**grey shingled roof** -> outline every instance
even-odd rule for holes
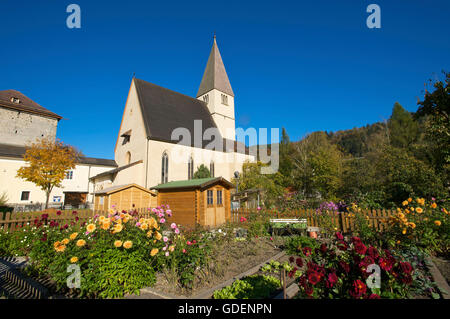
[[[217,45],[215,35],[213,44],[207,63],[201,83],[198,91],[197,96],[198,97],[208,92],[213,89],[216,89],[234,97],[234,94],[229,80]]]
[[[207,128],[217,128],[215,123],[205,103],[205,102],[136,78],[134,78],[135,84],[141,107],[143,117],[148,138],[163,141],[174,143],[178,142],[171,139],[172,131],[177,128],[186,128],[191,134],[191,141],[185,145],[193,146],[194,126],[194,120],[202,120],[202,136]],[[210,141],[205,141],[206,145]]]
[[[147,136],[149,139],[171,143],[178,143],[180,140],[171,140],[172,131],[177,128],[185,128],[191,133],[191,140],[179,143],[188,146],[194,146],[194,120],[202,120],[202,137],[206,129],[211,128],[218,128],[209,111],[205,102],[199,100],[140,79],[133,78],[138,96]],[[223,138],[223,152],[236,152],[237,148],[238,142],[234,141],[234,146],[230,148],[226,142],[228,140]],[[202,139],[202,143],[201,147],[204,148],[212,141]],[[244,153],[248,153],[248,149],[246,146]]]
[[[0,156],[5,157],[18,158],[22,158],[26,151],[26,146],[21,146],[5,144],[0,144]],[[83,156],[78,159],[77,163],[80,164],[95,165],[102,166],[106,166],[117,167],[115,160],[97,158],[85,157]]]
[[[32,113],[41,115],[57,119],[61,119],[62,117],[46,109],[26,96],[20,92],[15,90],[5,90],[0,92],[0,106],[20,111]],[[12,98],[17,98],[21,102],[15,103],[11,101]]]

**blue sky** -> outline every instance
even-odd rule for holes
[[[212,43],[212,34],[216,31],[218,44],[235,94],[236,112],[236,127],[285,127],[292,140],[298,140],[306,134],[318,130],[334,131],[362,126],[389,118],[394,102],[399,101],[409,112],[417,109],[417,99],[423,96],[424,82],[439,75],[442,70],[450,71],[450,0],[328,1],[146,1],[42,0],[38,1],[2,0],[0,4],[0,37],[2,41],[0,79],[0,90],[16,89],[50,110],[64,117],[58,125],[58,137],[67,143],[77,146],[86,156],[114,158],[114,147],[133,72],[139,78],[191,96],[197,92]],[[81,6],[81,29],[67,29],[66,24],[66,8],[71,2]],[[366,6],[376,2],[381,8],[381,29],[369,29],[366,25]]]

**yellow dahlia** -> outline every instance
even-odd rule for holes
[[[424,210],[420,207],[418,207],[414,210],[418,213],[422,213],[423,211]]]
[[[75,232],[73,233],[69,236],[70,240],[74,240],[78,235],[78,234],[79,233]]]
[[[132,247],[132,241],[128,241],[130,240],[126,241],[123,243],[123,247],[126,249],[128,249]]]
[[[161,240],[162,236],[158,231],[156,231],[154,237],[156,240]]]
[[[103,223],[101,227],[103,230],[108,230],[110,227],[110,223]]]
[[[56,246],[56,251],[59,252],[64,252],[66,248],[66,246],[65,245],[61,245],[57,247]]]
[[[117,240],[114,242],[114,246],[117,248],[122,246],[122,241],[121,240]]]
[[[434,221],[435,225],[440,226],[441,225],[441,221],[437,220]]]
[[[62,240],[62,244],[66,245],[71,241],[67,238],[66,238]]]
[[[87,231],[91,233],[92,232],[94,232],[96,228],[95,224],[89,224],[87,227]]]
[[[86,241],[82,239],[79,239],[76,243],[77,246],[79,247],[83,247],[86,243]]]
[[[409,202],[406,200],[402,202],[403,207],[404,206],[407,206]]]
[[[151,256],[155,256],[158,252],[159,250],[157,248],[153,248],[150,253]]]
[[[71,263],[76,263],[78,261],[78,257],[72,257],[70,260]]]

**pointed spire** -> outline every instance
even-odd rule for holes
[[[214,36],[213,44],[207,63],[204,73],[197,95],[197,97],[202,95],[213,89],[216,89],[222,92],[235,97],[225,69],[219,50],[217,45],[215,31]]]

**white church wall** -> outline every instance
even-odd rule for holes
[[[146,132],[135,86],[134,81],[132,81],[124,111],[115,151],[115,160],[119,167],[120,166],[127,165],[127,152],[130,152],[131,156],[131,163],[141,160],[145,161],[146,153],[146,142],[147,144]],[[131,129],[131,134],[130,141],[123,145],[123,137],[119,137],[121,135]]]

